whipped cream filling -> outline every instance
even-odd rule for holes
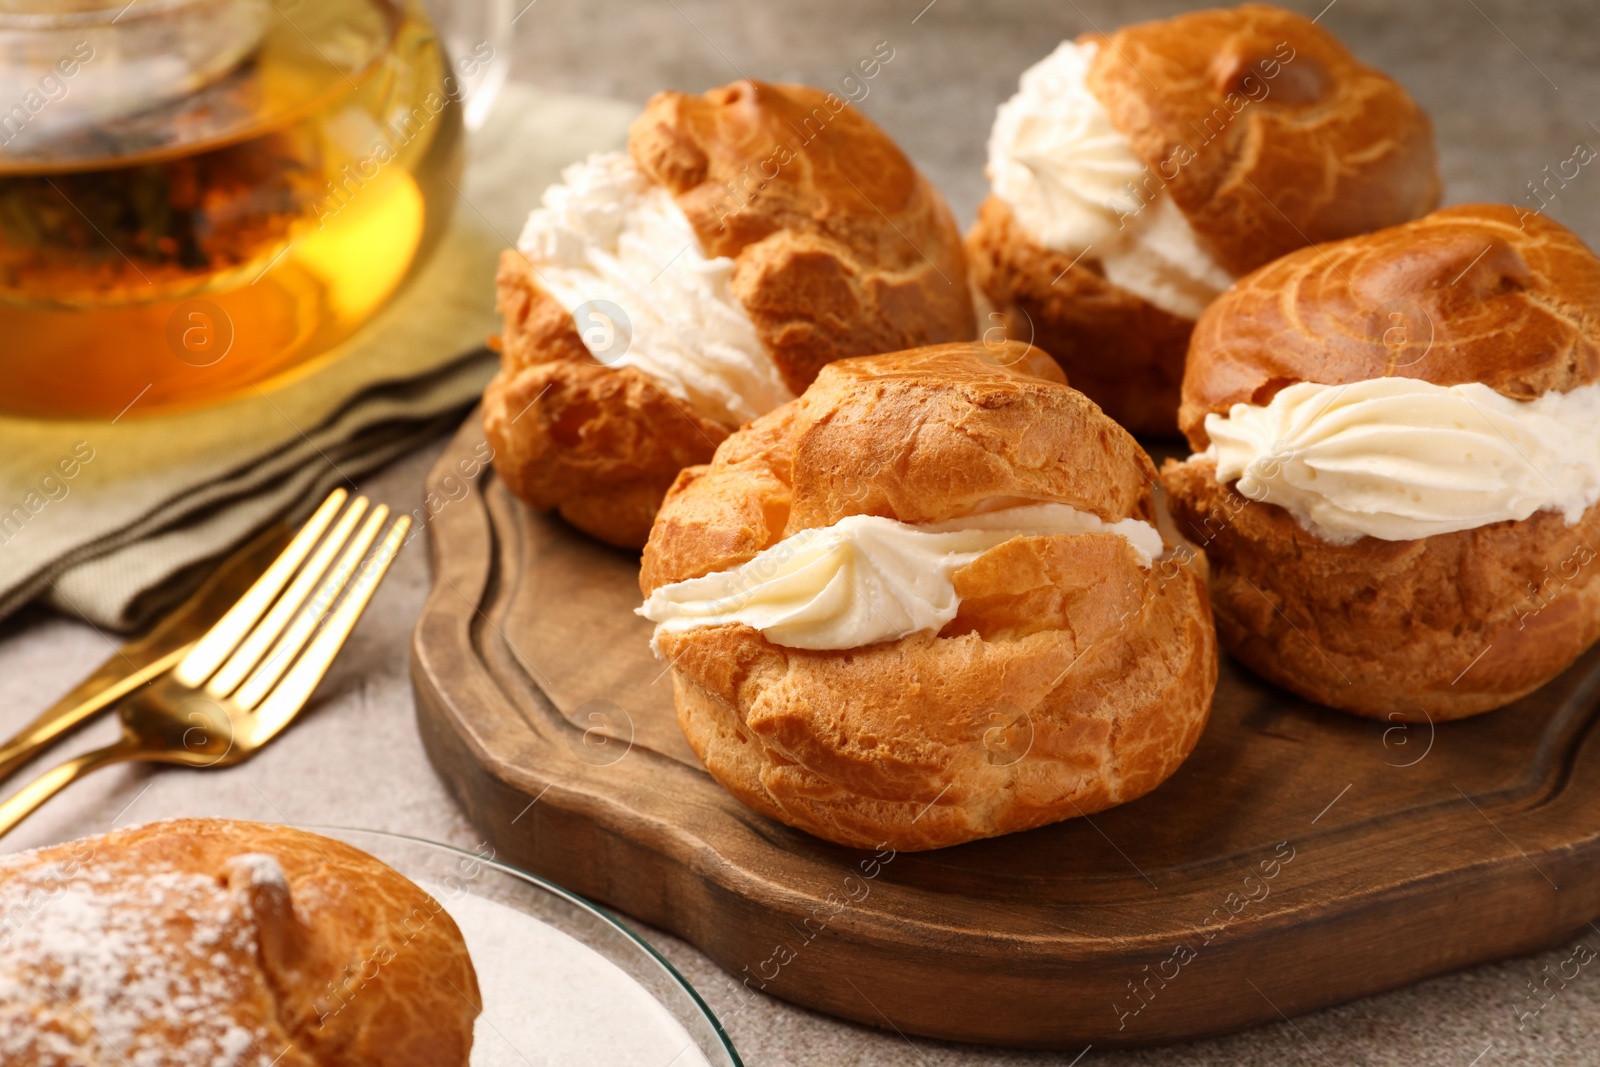
[[[657,623],[656,634],[738,622],[758,630],[775,644],[812,650],[855,648],[942,628],[957,615],[960,602],[952,576],[987,551],[1016,537],[1113,533],[1125,538],[1145,568],[1164,550],[1160,535],[1148,522],[1130,518],[1110,523],[1065,504],[1051,503],[1010,507],[935,524],[913,525],[878,516],[852,515],[829,527],[804,530],[783,540],[735,568],[664,586],[653,592],[636,613]]]
[[[561,183],[551,186],[528,218],[517,245],[532,264],[538,283],[569,311],[585,344],[600,362],[613,366],[634,366],[649,376],[667,393],[710,419],[736,427],[794,398],[731,287],[735,263],[730,257],[707,258],[692,227],[667,190],[650,182],[626,152],[597,153],[563,170]]]
[[[1525,518],[1540,510],[1558,511],[1572,525],[1600,499],[1600,383],[1518,402],[1478,382],[1446,387],[1403,376],[1336,385],[1303,382],[1284,388],[1266,405],[1234,404],[1226,417],[1213,413],[1204,420],[1220,482],[1235,481],[1242,496],[1284,507],[1307,530],[1334,544],[1348,544],[1365,535],[1387,540],[1408,540]]]
[[[1211,257],[1176,204],[1134,151],[1128,138],[1114,126],[1105,108],[1087,87],[1086,77],[1099,46],[1065,41],[1055,51],[1022,74],[1019,91],[999,108],[989,141],[987,172],[994,193],[1009,206],[1021,226],[1041,245],[1070,256],[1082,255],[1099,261],[1108,281],[1177,316],[1193,319],[1235,278]]]

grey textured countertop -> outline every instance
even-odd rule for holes
[[[900,2],[715,3],[710,0],[538,0],[517,18],[514,77],[549,88],[598,94],[639,103],[659,87],[699,90],[742,76],[832,84],[882,40],[895,51],[861,104],[947,194],[964,224],[984,194],[983,149],[994,107],[1013,90],[1019,73],[1066,36],[1181,10],[1192,5],[1150,2],[919,0]],[[409,633],[429,583],[421,539],[406,549],[305,721],[253,762],[231,770],[201,773],[119,768],[103,772],[44,809],[4,844],[8,851],[170,815],[212,815],[386,829],[471,846],[478,840],[428,767],[414,728],[407,665]],[[1404,5],[1376,0],[1334,0],[1322,20],[1364,59],[1395,74],[1429,108],[1435,122],[1449,202],[1482,199],[1528,202],[1528,183],[1571,155],[1577,142],[1600,143],[1600,8],[1591,0],[1533,3],[1505,0],[1425,0]],[[1079,1065],[1351,1063],[1495,1067],[1500,1064],[1593,1063],[1600,1026],[1600,983],[1585,971],[1520,1030],[1530,983],[1569,954],[1566,949],[1473,970],[1219,1040],[1126,1054],[1091,1049]],[[947,1045],[839,1022],[774,1001],[760,1000],[732,1020],[731,1033],[751,1067],[880,1065],[1071,1064],[1075,1054],[1022,1053]],[[108,654],[108,639],[85,626],[28,612],[0,626],[0,730],[11,730],[41,709]],[[1548,214],[1600,245],[1600,169],[1586,168],[1550,203]],[[422,476],[443,443],[434,441],[362,486],[401,511],[418,507]],[[736,984],[691,947],[662,935],[656,941],[717,1008],[735,1004]],[[101,723],[71,749],[105,741],[112,724]],[[1290,4],[1314,16],[1327,0]]]

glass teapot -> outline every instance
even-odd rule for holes
[[[490,40],[465,41],[452,57],[417,0],[0,0],[0,413],[114,419],[197,405],[276,382],[327,357],[394,294],[435,242],[453,205],[462,155],[463,112],[480,117],[505,71]]]

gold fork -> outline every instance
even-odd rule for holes
[[[0,805],[0,838],[62,789],[96,769],[125,761],[161,762],[197,767],[230,766],[249,758],[277,736],[301,710],[344,643],[404,540],[410,518],[398,517],[368,557],[389,510],[383,504],[371,509],[363,496],[343,508],[347,495],[341,488],[328,497],[270,567],[170,671],[118,706],[123,732],[117,743],[78,756],[45,773]]]
[[[173,669],[202,634],[219,619],[287,546],[294,531],[285,523],[276,523],[221,563],[193,595],[138,638],[117,648],[95,671],[0,746],[0,780],[4,780],[63,738],[157,677]]]

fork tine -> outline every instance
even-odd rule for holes
[[[267,609],[286,584],[344,502],[347,494],[343,488],[334,489],[280,555],[234,605],[193,647],[175,669],[174,676],[181,684],[196,688],[200,687]]]
[[[320,623],[324,623],[336,600],[350,583],[388,514],[388,507],[380,504],[372,510],[360,531],[350,542],[311,600],[303,606],[270,653],[233,695],[233,702],[246,711],[253,709],[273,688],[311,638]]]
[[[289,623],[347,541],[368,504],[366,497],[356,497],[313,555],[259,625],[255,627],[205,686],[208,695],[221,699],[236,689]]]
[[[400,516],[392,526],[340,604],[301,658],[252,715],[238,726],[248,732],[249,743],[259,745],[269,740],[286,725],[305,704],[345,642],[400,548],[410,524],[410,516]]]

